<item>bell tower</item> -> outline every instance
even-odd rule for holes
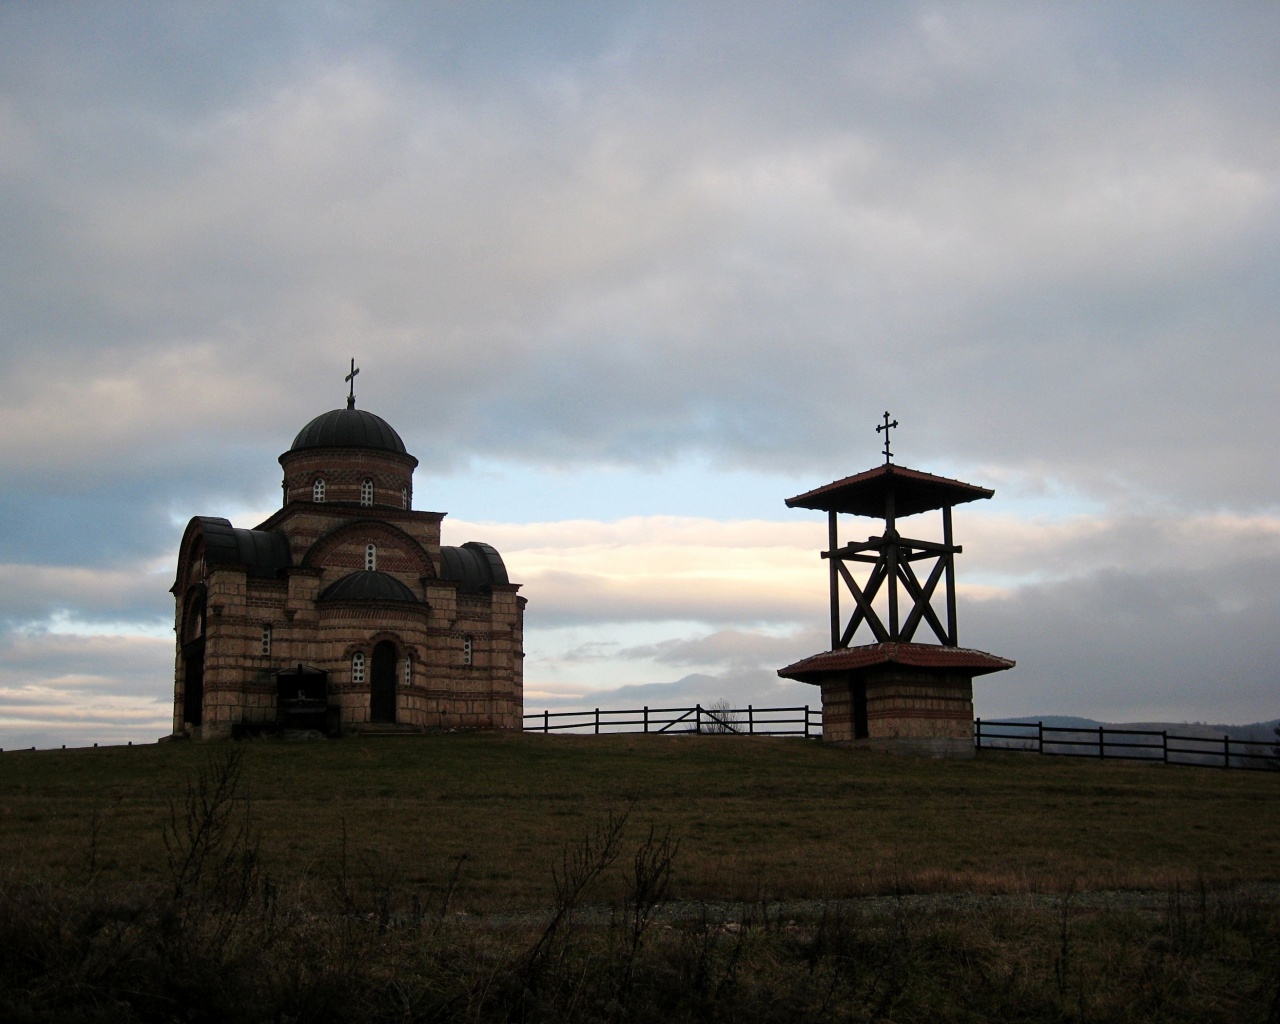
[[[884,433],[884,464],[785,500],[788,507],[827,511],[829,548],[820,555],[828,561],[831,649],[779,670],[781,676],[821,686],[825,740],[954,757],[973,755],[972,677],[1014,667],[1014,661],[959,646],[955,585],[955,556],[963,551],[953,538],[952,509],[955,505],[992,498],[994,490],[896,465],[892,461],[889,432],[898,426],[886,411],[876,433]],[[940,539],[919,539],[899,532],[900,520],[940,512]],[[884,529],[861,540],[840,541],[841,514],[881,520]],[[871,642],[852,645],[864,626]],[[932,633],[932,639],[921,643],[916,636]]]

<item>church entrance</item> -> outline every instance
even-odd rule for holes
[[[372,658],[370,706],[370,721],[376,723],[394,723],[396,719],[396,670],[397,653],[395,645],[389,641],[381,641],[374,648]]]
[[[182,651],[184,670],[183,723],[195,727],[202,726],[204,692],[203,677],[206,643],[205,619],[206,607],[206,590],[204,584],[197,584],[188,595],[182,627]]]
[[[202,722],[203,700],[203,668],[205,649],[205,641],[203,637],[184,645],[184,679],[183,722],[195,726],[200,726]]]

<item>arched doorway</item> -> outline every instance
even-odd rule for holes
[[[371,676],[370,707],[370,721],[376,723],[394,723],[396,719],[396,674],[397,652],[395,644],[385,640],[378,643],[373,650]]]
[[[188,601],[186,614],[183,623],[183,639],[182,654],[184,663],[183,724],[196,727],[202,726],[203,706],[203,671],[206,642],[205,630],[206,599],[202,584]]]

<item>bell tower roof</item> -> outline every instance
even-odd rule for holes
[[[784,503],[790,508],[803,508],[851,514],[874,518],[884,518],[887,492],[894,492],[896,516],[907,516],[981,499],[990,499],[994,494],[993,490],[893,464],[887,463],[861,473],[841,479],[787,499]]]

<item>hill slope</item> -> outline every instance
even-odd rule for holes
[[[459,896],[476,905],[533,905],[544,900],[562,851],[610,813],[628,813],[633,837],[653,826],[680,840],[672,891],[685,898],[825,897],[896,891],[1007,891],[1160,887],[1196,879],[1280,882],[1280,775],[985,753],[972,762],[922,761],[804,742],[726,737],[559,737],[459,734],[314,743],[181,744],[0,754],[0,857],[10,878],[75,880],[90,862],[102,877],[124,881],[161,877],[166,869],[162,829],[198,767],[233,750],[243,755],[242,791],[248,794],[268,869],[280,880],[332,878],[346,855],[347,870],[382,883],[438,890],[459,870]]]

